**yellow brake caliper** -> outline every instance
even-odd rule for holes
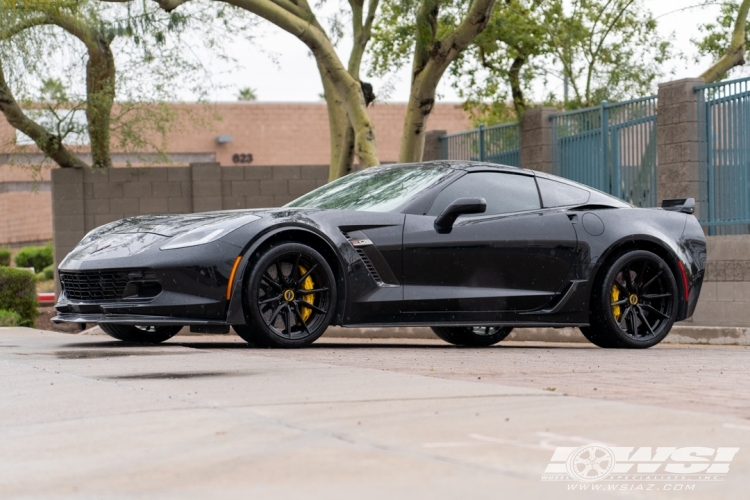
[[[611,291],[611,302],[613,303],[619,300],[620,293],[619,288],[615,285],[613,285]],[[612,306],[612,309],[615,320],[619,322],[621,315],[621,308],[618,304],[617,306]]]
[[[304,290],[310,290],[314,289],[314,284],[313,280],[311,276],[307,276],[300,287]],[[305,323],[312,314],[312,309],[305,307],[301,307],[300,314]],[[301,296],[302,301],[312,304],[314,303],[314,294],[306,294]],[[307,271],[303,266],[299,266],[300,275],[304,275]]]

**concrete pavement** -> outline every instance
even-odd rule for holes
[[[540,347],[520,342],[485,350],[447,348],[436,341],[358,342],[322,339],[316,347],[295,351],[249,349],[234,336],[179,337],[155,347],[127,345],[102,336],[69,335],[36,330],[0,328],[0,497],[5,498],[384,498],[746,498],[750,480],[750,430],[745,395],[750,349],[742,347],[666,347],[629,353],[566,345]],[[593,443],[618,447],[740,447],[724,474],[711,481],[685,476],[643,482],[595,483],[620,487],[619,491],[580,489],[582,482],[541,480],[557,446],[576,447]],[[681,401],[704,400],[714,386],[731,403],[681,408]],[[601,397],[571,397],[589,380],[604,383]],[[730,382],[712,368],[693,376],[694,363],[714,366],[726,363]],[[637,394],[646,394],[658,387],[650,404],[638,404]],[[682,383],[707,391],[684,393]],[[671,399],[657,396],[668,393],[671,385],[677,394]],[[572,364],[580,364],[581,373],[573,375]],[[666,370],[656,370],[660,360],[667,362]]]

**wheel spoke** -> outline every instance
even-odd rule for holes
[[[624,332],[626,329],[625,322],[632,309],[632,306],[629,306],[622,315],[618,324],[618,325]]]
[[[632,335],[637,338],[638,336],[637,319],[637,315],[635,314],[631,314],[630,316],[631,326],[633,330]]]
[[[651,334],[652,335],[656,335],[653,329],[647,319],[641,308],[642,307],[638,307],[637,312],[638,313]]]
[[[294,307],[294,311],[304,330],[309,336],[310,332],[305,321],[300,312],[298,306],[295,302]]]
[[[669,316],[651,306],[645,303],[642,307],[647,310],[655,314],[663,319],[669,319]]]
[[[641,298],[649,300],[670,297],[672,296],[672,294],[666,293],[664,294],[646,294],[641,296]]]
[[[641,292],[647,289],[656,279],[660,277],[663,272],[663,271],[660,270],[659,272],[644,285],[641,288]]]
[[[267,299],[259,301],[258,304],[260,305],[264,305],[268,303],[276,301],[280,301],[282,297],[281,295],[277,295],[277,296]]]
[[[293,315],[291,307],[287,304],[286,321],[285,333],[289,335],[290,339],[292,335],[292,323]]]
[[[326,314],[328,310],[325,310],[308,302],[304,301],[301,301],[300,304],[301,307],[306,307],[315,311],[322,314]]]
[[[647,267],[649,262],[647,260],[643,260],[643,265],[640,272],[639,273],[636,277],[637,281],[638,281],[642,284],[643,284],[643,280],[646,274]],[[639,293],[642,287],[636,287],[636,289]]]
[[[300,293],[304,294],[304,295],[317,293],[327,291],[330,289],[326,287],[322,287],[324,288],[310,289],[297,288],[296,293]]]
[[[627,295],[631,294],[630,293],[625,285],[624,285],[615,279],[614,284],[619,287],[621,291]]]
[[[274,264],[276,268],[277,274],[277,279],[280,284],[284,279],[284,274],[283,276],[281,265],[278,258],[274,260]]]
[[[283,309],[285,305],[285,303],[281,303],[273,312],[271,316],[267,322],[267,325],[273,327],[275,321]]]
[[[269,284],[273,287],[280,291],[282,290],[282,286],[278,283],[273,280],[266,272],[262,276],[261,280],[264,281]]]
[[[626,286],[629,294],[632,289],[633,291],[633,286],[632,279],[630,273],[630,266],[629,264],[625,267],[624,267],[622,272],[625,280]]]
[[[614,302],[611,303],[611,306],[618,306],[626,304],[630,301],[626,298],[627,299],[624,299]]]
[[[301,254],[299,252],[296,257],[290,277],[293,281],[296,279],[295,276],[299,276],[299,263],[301,258]]]
[[[310,269],[300,278],[297,281],[297,286],[299,286],[313,271],[317,268],[318,264],[317,263],[313,265],[312,265]]]

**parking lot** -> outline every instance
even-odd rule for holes
[[[0,491],[2,497],[181,498],[230,497],[255,498],[578,498],[582,496],[630,498],[746,498],[750,480],[750,404],[746,388],[750,373],[750,347],[661,345],[646,351],[603,350],[584,344],[505,342],[489,349],[460,349],[435,340],[387,340],[321,339],[308,350],[250,349],[234,335],[178,336],[159,346],[127,345],[99,335],[77,335],[18,328],[0,328],[0,440]],[[615,484],[617,491],[581,489],[577,482],[541,480],[557,447],[577,447],[593,443],[614,447],[740,447],[726,473],[707,480],[684,476]]]

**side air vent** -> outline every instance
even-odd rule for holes
[[[369,258],[366,254],[363,248],[359,247],[353,247],[363,262],[368,271],[373,278],[379,285],[384,283],[384,282],[378,273],[375,267]],[[350,243],[354,239],[348,232],[342,232],[347,239]]]

